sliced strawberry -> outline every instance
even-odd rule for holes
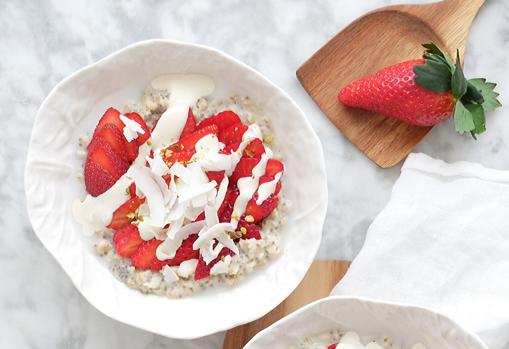
[[[140,235],[137,227],[131,224],[128,224],[116,231],[113,237],[113,241],[115,245],[115,250],[120,256],[125,257],[129,257],[136,251],[143,241]]]
[[[101,128],[97,130],[95,134],[87,148],[90,149],[95,147],[96,140],[101,139],[107,142],[115,152],[118,155],[125,161],[130,161],[127,157],[125,146],[125,139],[123,135],[116,125],[112,124],[104,124]]]
[[[91,138],[94,138],[96,134],[104,125],[108,124],[112,124],[116,126],[120,131],[122,131],[124,126],[123,122],[120,120],[119,115],[120,117],[120,112],[114,108],[110,107],[105,112],[99,121],[95,128],[93,137]]]
[[[129,187],[128,189],[130,197],[132,198],[136,196],[136,183],[134,182],[132,182]]]
[[[260,160],[260,159],[246,157],[242,157],[238,163],[235,169],[230,178],[230,183],[235,184],[236,184],[239,178],[246,177],[251,177],[253,168],[257,165]]]
[[[225,144],[238,143],[240,143],[244,134],[247,130],[248,128],[249,127],[241,123],[236,123],[223,130],[220,132],[218,137],[221,142]]]
[[[260,139],[256,138],[249,143],[244,150],[243,156],[257,158],[261,158],[261,157],[265,152],[265,148],[262,141]]]
[[[192,259],[197,259],[201,256],[199,250],[193,250],[193,244],[196,240],[198,238],[198,234],[193,234],[183,241],[181,245],[177,250],[174,258],[164,261],[165,264],[171,266],[178,266],[183,262]]]
[[[182,138],[176,143],[168,148],[175,152],[178,151],[195,150],[195,146],[198,141],[205,136],[209,134],[218,134],[218,129],[216,125],[211,125],[197,130],[191,134],[187,136]]]
[[[195,153],[194,149],[192,150],[183,151],[179,151],[175,152],[171,150],[171,146],[170,146],[163,151],[163,159],[166,163],[168,167],[170,167],[176,162],[180,162],[185,164],[185,162],[189,161]]]
[[[140,269],[146,270],[148,269],[156,271],[162,269],[165,263],[156,258],[156,249],[163,241],[155,239],[152,239],[147,241],[142,242],[138,248],[131,256],[131,262],[134,267]]]
[[[144,131],[144,134],[138,133],[138,137],[136,139],[137,144],[140,146],[142,145],[150,138],[151,134],[145,122],[141,116],[137,113],[135,112],[131,112],[133,113],[126,113],[125,116],[139,124]]]
[[[240,143],[239,142],[228,144],[226,144],[224,149],[219,152],[227,155],[232,153],[236,151],[237,151],[238,147],[239,149]]]
[[[269,196],[261,205],[257,205],[256,201],[257,193],[249,202],[248,202],[245,213],[244,219],[250,223],[258,223],[270,215],[277,206],[278,204],[278,197],[274,195]],[[253,222],[249,221],[248,216],[253,216]]]
[[[185,125],[181,133],[180,138],[181,139],[191,134],[195,131],[196,127],[196,120],[191,107],[189,107],[187,120]]]
[[[208,177],[209,181],[216,181],[217,185],[219,185],[222,181],[223,180],[225,175],[225,171],[208,171],[206,173]]]
[[[95,197],[103,193],[115,184],[116,180],[115,178],[96,163],[91,161],[87,161],[85,167],[84,172],[84,176],[86,191],[91,195]]]
[[[136,195],[128,200],[114,211],[112,215],[112,219],[110,223],[107,227],[111,229],[119,229],[123,227],[128,224],[130,224],[133,219],[133,215],[140,206],[145,202],[145,198],[141,198]]]
[[[274,159],[269,159],[267,162],[265,174],[266,176],[270,176],[274,177],[277,173],[285,171],[284,170],[284,166],[282,162]]]
[[[130,162],[134,161],[137,157],[139,152],[139,146],[137,142],[137,139],[135,139],[130,142],[128,142],[124,137],[125,142],[126,152],[128,158]]]
[[[91,161],[96,163],[98,165],[105,171],[112,175],[115,181],[127,171],[129,167],[129,163],[127,161],[123,160],[121,156],[117,154],[107,141],[101,138],[95,138],[88,150],[87,162]]]
[[[338,344],[336,343],[330,345],[326,348],[329,349],[336,349]]]
[[[198,128],[199,129],[212,125],[216,125],[220,131],[225,129],[234,124],[240,123],[241,121],[238,115],[232,111],[224,111],[205,119],[199,123]]]
[[[259,180],[259,185],[263,184],[264,183],[272,181],[275,178],[273,177],[263,175],[265,176],[261,176]],[[274,195],[280,194],[279,193],[281,190],[282,184],[281,186],[281,181],[278,181],[275,188]]]
[[[217,258],[213,260],[207,265],[201,256],[200,257],[197,265],[195,270],[195,274],[194,276],[195,280],[200,280],[206,278],[210,276],[210,271],[214,265],[218,263],[221,259],[229,255],[233,255],[232,251],[225,247],[220,251],[220,252]]]
[[[234,204],[236,200],[239,195],[239,191],[237,187],[228,188],[223,201],[218,211],[218,217],[220,222],[222,223],[231,221],[231,217],[233,212]]]
[[[261,240],[261,235],[259,227],[256,224],[248,223],[244,221],[240,221],[238,225],[238,229],[242,234],[242,239],[249,239],[253,238],[257,240]]]

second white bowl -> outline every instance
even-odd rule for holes
[[[476,335],[468,332],[446,316],[424,308],[399,304],[382,302],[359,298],[335,296],[317,301],[306,306],[285,317],[259,333],[246,345],[243,349],[287,349],[291,345],[295,346],[306,337],[318,335],[336,329],[343,331],[356,331],[359,335],[377,338],[384,336],[390,337],[394,344],[393,348],[409,349],[413,344],[420,343],[425,345],[427,349],[489,349]]]

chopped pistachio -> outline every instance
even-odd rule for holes
[[[254,217],[252,215],[248,215],[245,217],[245,221],[249,223],[253,223],[254,221]]]

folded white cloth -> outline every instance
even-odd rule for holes
[[[370,226],[364,246],[345,277],[331,293],[337,295],[354,295],[424,306],[446,314],[466,328],[476,333],[493,349],[509,348],[509,172],[489,169],[478,164],[463,162],[448,164],[421,154],[410,154],[403,167],[401,175],[394,187],[389,203]]]

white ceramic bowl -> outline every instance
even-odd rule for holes
[[[243,349],[288,349],[288,345],[295,345],[307,337],[321,334],[334,329],[355,331],[362,336],[371,336],[375,337],[386,336],[392,339],[396,348],[409,349],[413,344],[420,343],[424,344],[427,349],[489,349],[477,336],[468,332],[446,316],[424,308],[393,303],[381,302],[366,299],[340,296],[333,296],[312,303],[287,316],[259,333],[246,345]]]
[[[56,259],[85,298],[103,313],[119,321],[169,337],[187,339],[196,338],[231,328],[263,316],[286,298],[302,279],[314,258],[320,243],[327,202],[326,175],[321,144],[302,112],[289,96],[257,72],[228,55],[207,47],[165,40],[150,40],[131,45],[73,74],[58,84],[44,101],[36,117],[30,144],[25,175],[25,186],[29,216],[37,236]],[[285,193],[293,205],[287,217],[287,223],[281,231],[281,255],[267,265],[258,269],[234,287],[222,286],[181,299],[173,299],[152,295],[144,295],[127,287],[113,276],[104,261],[93,253],[91,239],[85,238],[71,214],[71,203],[85,196],[84,185],[75,178],[81,171],[80,162],[76,155],[79,136],[93,129],[103,111],[110,106],[122,107],[127,101],[139,99],[146,85],[156,76],[169,73],[200,73],[209,75],[214,79],[217,88],[213,97],[225,97],[233,92],[241,96],[249,96],[260,105],[272,122],[274,134],[281,146],[286,168],[284,179]]]

